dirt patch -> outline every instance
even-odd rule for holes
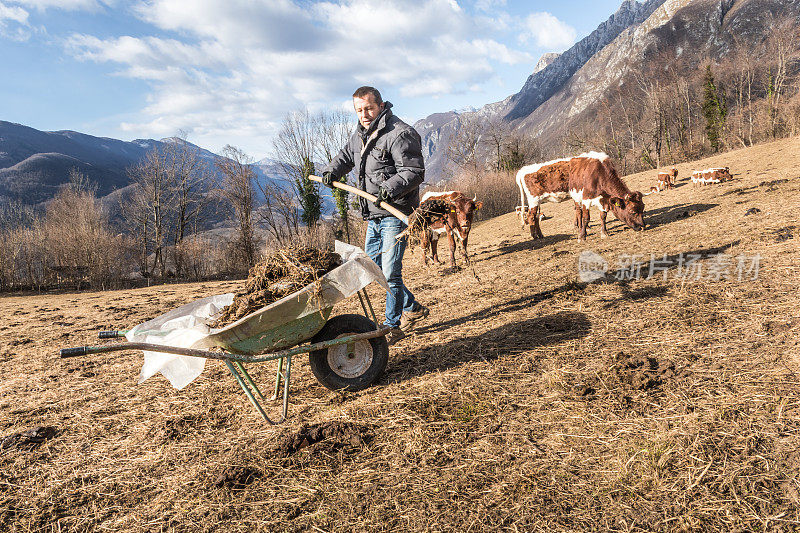
[[[661,362],[655,358],[641,354],[631,355],[619,352],[615,358],[615,364],[614,371],[618,380],[624,387],[635,390],[649,390],[657,388],[670,381],[674,380],[679,374],[673,362]]]
[[[796,229],[796,226],[788,226],[777,230],[773,232],[776,242],[784,242],[793,238],[794,236],[793,234]]]
[[[178,440],[184,437],[195,428],[199,420],[199,417],[195,415],[187,415],[167,419],[163,421],[162,433],[165,440],[170,441]]]
[[[21,346],[32,343],[32,339],[28,338],[19,338],[21,339],[16,339],[11,341],[9,344],[11,346]]]
[[[372,434],[366,426],[345,422],[327,422],[311,425],[304,425],[296,433],[284,436],[276,450],[276,454],[281,457],[289,457],[298,451],[318,443],[325,441],[334,448],[340,448],[349,446],[361,448],[370,438]]]
[[[0,443],[0,450],[15,449],[26,451],[30,451],[40,446],[43,442],[56,436],[58,432],[55,427],[47,426],[39,426],[21,432],[4,437]]]
[[[673,383],[676,379],[688,376],[688,371],[677,369],[674,363],[667,361],[660,361],[656,358],[642,354],[630,355],[620,351],[613,359],[607,369],[581,372],[573,375],[565,379],[565,396],[581,400],[607,400],[611,397],[616,398],[612,403],[619,407],[628,408],[632,406],[632,397],[641,392],[649,394],[657,392],[666,385]]]
[[[232,490],[240,490],[244,488],[261,477],[262,473],[256,469],[251,467],[227,467],[217,476],[214,482],[214,486],[218,488],[226,488]]]
[[[225,308],[221,316],[213,323],[212,327],[219,328],[232,323],[249,314],[305,287],[341,264],[341,257],[333,252],[310,247],[288,247],[277,251],[265,260],[250,269],[244,290],[237,292],[231,305]]]

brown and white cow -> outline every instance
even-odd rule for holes
[[[575,157],[522,167],[517,173],[516,180],[520,193],[522,206],[519,213],[524,214],[523,224],[529,224],[531,236],[535,239],[543,237],[539,224],[538,210],[541,203],[546,201],[559,202],[572,198],[575,203],[575,217],[579,240],[585,240],[589,219],[589,208],[593,206],[598,207],[601,213],[601,237],[607,237],[606,219],[607,213],[610,209],[619,220],[635,230],[644,230],[643,218],[644,206],[642,193],[631,191],[619,177],[608,156],[604,153],[590,152]]]
[[[732,177],[729,171],[729,167],[720,167],[718,168],[711,168],[700,171],[694,171],[691,176],[691,178],[693,185],[701,185],[718,183],[732,179]]]
[[[672,166],[667,170],[658,172],[657,178],[658,180],[658,186],[659,191],[673,188],[675,181],[676,181],[678,172],[676,167]]]
[[[430,248],[432,258],[436,263],[440,263],[437,252],[438,240],[442,233],[447,233],[450,247],[450,265],[455,266],[455,242],[457,238],[461,245],[466,264],[470,264],[467,252],[467,242],[475,211],[482,207],[482,202],[469,198],[459,191],[450,191],[438,192],[428,191],[421,197],[420,205],[423,209],[427,201],[443,202],[446,207],[443,216],[431,223],[429,227],[425,228],[421,235],[421,242],[425,264],[427,264],[427,252]]]

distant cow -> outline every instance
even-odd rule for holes
[[[444,192],[426,192],[421,199],[419,211],[424,212],[427,206],[436,206],[433,210],[439,215],[431,219],[427,227],[423,228],[421,235],[421,242],[425,264],[427,264],[427,252],[430,248],[432,258],[434,262],[439,263],[437,251],[439,238],[442,233],[447,233],[450,247],[450,265],[455,267],[455,240],[458,239],[461,245],[466,264],[470,264],[467,252],[467,242],[475,211],[482,207],[482,202],[469,198],[459,191],[446,191]]]
[[[658,180],[658,187],[657,185],[659,191],[673,188],[675,181],[676,181],[678,172],[676,167],[674,166],[667,170],[658,172],[657,178]]]
[[[636,231],[644,229],[643,215],[644,207],[642,192],[632,192],[619,177],[608,156],[603,153],[591,152],[575,157],[522,167],[517,173],[516,181],[520,190],[521,202],[520,214],[524,224],[530,225],[531,236],[535,239],[542,238],[538,215],[539,207],[543,201],[561,202],[571,197],[575,202],[575,218],[579,240],[585,240],[589,219],[589,208],[593,206],[598,207],[601,213],[601,237],[607,237],[606,218],[607,213],[610,209],[619,220]]]
[[[732,177],[729,171],[729,167],[721,167],[717,168],[711,168],[700,171],[694,171],[691,176],[692,183],[695,185],[703,185],[707,184],[718,183],[732,179]]]

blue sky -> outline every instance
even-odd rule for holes
[[[257,159],[271,155],[271,138],[287,112],[307,107],[312,111],[340,107],[352,110],[350,95],[360,85],[375,85],[392,103],[397,114],[411,123],[432,113],[496,102],[518,91],[543,53],[561,52],[592,31],[618,8],[621,0],[564,0],[557,2],[502,0],[142,0],[0,0],[0,118],[47,131],[65,129],[122,139],[169,137],[183,131],[190,141],[217,153],[226,143],[239,147]]]

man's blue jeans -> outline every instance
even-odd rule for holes
[[[365,244],[365,252],[382,270],[390,289],[387,293],[385,314],[386,318],[384,324],[391,327],[399,327],[402,313],[411,310],[415,300],[413,295],[405,286],[402,279],[402,261],[407,239],[396,240],[396,236],[408,226],[395,217],[385,217],[381,219],[373,219],[368,222]]]

